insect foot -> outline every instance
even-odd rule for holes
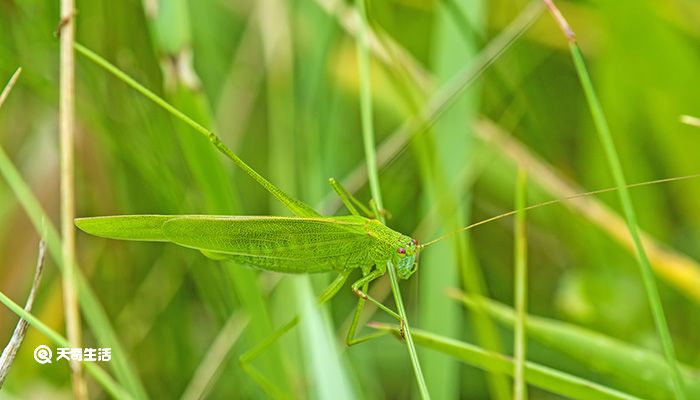
[[[355,295],[365,300],[368,300],[368,295],[366,294],[362,291],[356,288],[352,288],[353,291]]]
[[[399,320],[399,334],[402,340],[405,340],[405,321],[403,318]]]

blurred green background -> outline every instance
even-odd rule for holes
[[[588,191],[612,186],[612,180],[563,37],[549,15],[530,12],[535,23],[449,105],[432,97],[453,78],[485,58],[483,51],[529,4],[525,1],[438,0],[388,0],[368,2],[370,22],[375,34],[372,83],[377,143],[394,140],[396,129],[437,104],[449,106],[428,129],[421,129],[387,161],[381,163],[380,180],[389,226],[426,242],[441,233],[513,209],[516,165],[500,143],[484,139],[486,117],[556,174]],[[77,1],[77,40],[107,59],[197,121],[214,130],[246,162],[272,182],[326,214],[344,215],[326,182],[330,176],[345,180],[359,199],[369,201],[360,126],[353,4],[330,0],[252,1]],[[78,234],[79,265],[94,289],[146,393],[153,398],[179,398],[187,390],[215,398],[262,398],[266,395],[239,368],[238,357],[308,306],[333,276],[290,277],[209,260],[196,251],[165,244],[110,241]],[[77,216],[135,213],[288,215],[284,208],[191,129],[83,57],[77,56]],[[700,115],[700,3],[693,1],[591,1],[558,2],[575,30],[612,129],[629,183],[699,172],[700,129],[679,123],[680,114]],[[578,325],[658,353],[659,347],[634,255],[599,224],[557,204],[528,213],[529,313]],[[19,66],[24,71],[0,113],[0,142],[54,221],[58,223],[58,41],[54,34],[59,18],[58,1],[0,0],[0,78],[4,83]],[[347,349],[341,344],[356,297],[345,287],[317,317],[286,336],[255,365],[292,397],[416,398],[412,369],[403,345],[389,336]],[[446,296],[444,289],[458,287],[513,305],[513,220],[503,219],[424,250],[418,274],[401,286],[412,326],[511,354],[512,329],[477,316]],[[663,303],[680,361],[700,368],[700,281],[697,276],[700,181],[690,180],[635,189],[632,193],[642,227],[674,258],[655,262]],[[29,289],[39,237],[10,188],[0,181],[0,290],[21,304]],[[423,367],[433,398],[505,398],[511,379],[487,373],[440,353],[418,348]],[[1,393],[0,398],[71,398],[68,364],[38,365],[31,350],[49,341],[31,328]],[[635,395],[665,398],[634,385],[534,337],[528,344],[528,359]],[[33,313],[56,330],[64,331],[60,274],[49,260]],[[528,203],[562,196],[545,187],[546,175],[530,169]],[[18,317],[4,308],[0,314],[0,338],[9,338]],[[222,358],[213,364],[202,361],[220,333],[231,342],[213,352]],[[205,373],[203,390],[193,390],[193,376],[212,364],[217,373]],[[85,345],[107,347],[84,322]],[[530,398],[546,399],[559,397],[531,386]],[[599,200],[618,211],[616,194],[600,195]],[[90,398],[108,396],[90,379]],[[383,279],[374,284],[380,297],[388,286]],[[371,320],[390,320],[377,313]]]

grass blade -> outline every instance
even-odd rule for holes
[[[577,360],[592,371],[606,376],[617,382],[622,389],[653,399],[664,399],[672,396],[674,390],[669,368],[661,355],[629,344],[602,334],[572,324],[531,315],[526,316],[526,329],[530,337]],[[516,322],[516,314],[514,310],[497,302],[486,299],[476,300],[472,297],[454,291],[450,296],[460,301],[467,307],[476,312],[486,312],[500,323],[509,328],[513,327]],[[682,372],[687,383],[686,393],[691,399],[700,396],[700,371],[683,365]],[[641,370],[638,366],[645,366]]]
[[[226,322],[214,340],[194,373],[181,398],[183,400],[195,400],[204,398],[207,392],[207,388],[212,384],[226,360],[230,355],[231,349],[238,339],[249,322],[248,318],[235,311]]]
[[[358,58],[358,66],[360,77],[360,102],[363,140],[370,187],[372,195],[378,210],[383,210],[383,204],[379,184],[376,157],[374,146],[374,134],[371,95],[369,61],[369,52],[367,18],[364,0],[356,0],[355,2],[360,18],[357,52]],[[388,263],[387,268],[398,313],[405,322],[405,339],[419,390],[422,398],[426,400],[430,398],[412,338],[408,321],[401,296],[396,273],[392,263]],[[380,212],[380,219],[384,222]]]
[[[515,218],[515,297],[516,317],[514,331],[514,393],[513,397],[517,400],[527,399],[527,390],[524,377],[526,358],[526,335],[525,331],[526,323],[527,297],[527,244],[525,215],[526,199],[526,185],[527,175],[523,169],[519,169],[517,183],[515,207],[518,211]]]
[[[6,377],[25,336],[27,330],[28,324],[26,320],[20,319],[7,346],[5,348],[0,356],[0,389],[1,389]],[[41,278],[43,269],[43,264],[45,256],[45,243],[42,239],[39,244],[39,250],[35,269],[35,273],[30,291],[25,304],[24,309],[27,313],[31,312],[33,303],[37,293]]]
[[[525,367],[525,378],[528,383],[557,394],[574,399],[621,399],[630,400],[639,398],[599,384],[532,362],[526,362]],[[514,369],[512,359],[504,355],[487,351],[474,345],[420,330],[415,328],[413,332],[416,343],[425,347],[448,354],[469,364],[491,372],[497,372],[507,374],[512,374]],[[386,324],[374,323],[373,327],[391,332],[398,336],[398,327]]]
[[[543,0],[569,41],[569,46],[574,64],[594,121],[599,138],[602,143],[614,181],[618,189],[618,194],[627,222],[628,229],[636,252],[645,289],[663,351],[672,372],[671,376],[674,383],[676,399],[685,399],[684,383],[680,373],[674,348],[656,283],[649,260],[641,240],[636,215],[626,183],[621,163],[618,156],[607,121],[588,72],[573,31],[557,8],[551,0]]]
[[[502,31],[490,42],[449,82],[437,90],[430,98],[422,109],[393,131],[379,146],[376,152],[378,165],[383,166],[387,164],[402,151],[414,136],[432,126],[446,110],[450,108],[459,97],[466,90],[535,22],[542,10],[540,1],[534,0]],[[359,164],[341,183],[353,194],[367,179],[365,167]],[[418,75],[415,69],[410,69],[412,80],[420,82],[429,78],[423,75]],[[409,57],[407,51],[403,51],[404,57]]]

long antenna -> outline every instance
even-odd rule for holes
[[[515,214],[519,211],[526,211],[554,204],[565,202],[574,199],[599,194],[616,191],[618,187],[609,188],[575,194],[561,198],[547,201],[528,206],[524,208],[514,210],[485,219],[454,231],[442,235],[437,238],[420,245],[420,248],[424,248],[440,241],[446,238],[462,232],[470,230],[475,227],[507,217]],[[628,188],[634,188],[656,184],[673,182],[678,181],[696,178],[700,177],[700,173],[695,174],[661,179],[625,185]]]

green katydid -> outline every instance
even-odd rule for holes
[[[400,316],[366,293],[369,283],[385,274],[388,262],[395,267],[400,278],[407,279],[416,271],[419,246],[416,240],[391,229],[376,219],[370,217],[372,213],[332,178],[330,184],[353,215],[334,217],[322,217],[309,206],[291,197],[270,183],[227,149],[214,136],[212,141],[246,172],[298,216],[293,217],[253,216],[165,215],[132,215],[79,218],[74,222],[81,230],[94,235],[113,239],[172,242],[183,246],[200,250],[208,257],[216,259],[228,259],[265,270],[289,273],[339,272],[338,276],[318,299],[322,304],[338,292],[355,269],[361,269],[362,278],[352,284],[352,291],[362,299],[370,301],[403,323]],[[347,344],[351,345],[370,338],[354,339],[357,320],[347,334]],[[360,215],[357,208],[363,211],[368,217]]]
[[[265,270],[288,273],[339,272],[338,277],[320,297],[320,302],[325,302],[335,295],[355,269],[361,269],[362,278],[352,284],[353,292],[363,299],[370,300],[394,316],[398,315],[367,295],[365,287],[372,281],[385,274],[388,261],[395,266],[399,277],[406,280],[415,272],[417,265],[416,261],[420,247],[415,239],[395,231],[375,219],[362,216],[350,201],[350,197],[342,187],[331,179],[331,184],[351,212],[350,216],[328,217],[315,216],[299,217],[254,216],[164,215],[133,215],[84,218],[76,219],[76,225],[85,232],[98,236],[116,239],[171,242],[201,251],[212,259],[228,259]],[[352,344],[353,331],[348,334],[348,344]]]
[[[370,211],[341,187],[333,178],[330,183],[352,215],[347,216],[325,217],[301,211],[304,216],[288,217],[264,216],[164,215],[128,215],[79,218],[74,221],[81,230],[94,235],[113,239],[170,242],[186,247],[196,249],[212,259],[228,259],[264,270],[287,273],[303,273],[338,272],[338,276],[319,297],[320,304],[328,301],[339,291],[355,269],[360,269],[362,277],[351,285],[353,292],[362,299],[368,300],[401,321],[400,316],[366,293],[369,283],[385,274],[387,263],[394,265],[400,278],[407,279],[417,270],[419,252],[424,248],[454,234],[515,214],[518,210],[506,212],[446,234],[424,244],[419,244],[417,240],[393,230],[372,217]],[[610,188],[575,195],[528,206],[523,210],[529,210],[579,197],[617,190]],[[628,185],[632,187],[699,177],[695,174]],[[362,341],[353,339],[357,324],[356,318],[347,334],[347,344],[351,345]],[[282,202],[291,209],[302,202]],[[360,215],[354,203],[366,213],[367,217]],[[252,170],[256,179],[264,179]],[[277,193],[288,196],[278,189]]]

